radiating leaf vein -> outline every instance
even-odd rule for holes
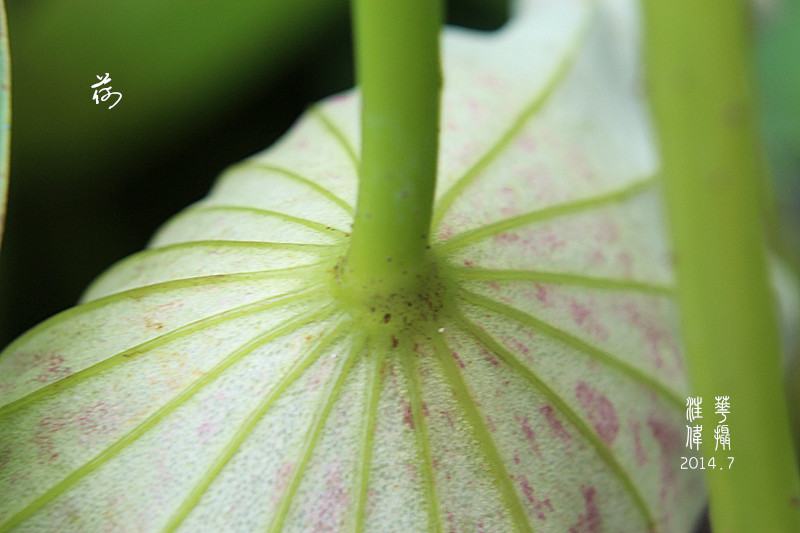
[[[492,311],[514,320],[550,336],[612,368],[619,370],[630,378],[660,394],[669,403],[681,410],[684,408],[684,399],[659,381],[614,355],[588,343],[569,333],[553,326],[527,313],[502,303],[462,289],[459,294],[466,302]]]
[[[357,175],[360,164],[358,155],[350,142],[345,135],[342,129],[331,119],[326,115],[321,105],[316,105],[310,109],[312,116],[316,117],[332,135],[342,147],[347,154]]]
[[[565,79],[567,74],[577,58],[578,53],[588,34],[591,9],[587,9],[584,18],[569,47],[552,73],[550,78],[544,85],[542,89],[520,113],[505,132],[495,141],[469,170],[459,178],[455,182],[442,196],[436,206],[431,226],[433,229],[438,226],[453,202],[474,179],[484,171],[486,167],[502,153],[522,130],[526,123],[542,109],[561,82]]]
[[[384,352],[380,350],[366,350],[365,357],[371,360],[367,385],[366,403],[363,411],[365,416],[363,433],[360,446],[360,459],[356,479],[358,484],[354,492],[359,496],[355,513],[354,533],[363,533],[366,514],[366,508],[372,458],[375,428],[377,419],[378,403],[382,386],[381,370],[384,363]]]
[[[337,228],[299,217],[294,216],[277,211],[248,206],[224,205],[213,204],[213,205],[198,204],[182,211],[173,217],[170,221],[170,224],[185,217],[210,212],[216,212],[245,213],[265,217],[277,217],[289,222],[300,224],[324,234],[341,240],[345,238],[345,232]]]
[[[511,483],[511,478],[490,432],[487,427],[483,417],[473,399],[457,365],[453,359],[451,350],[442,336],[433,336],[433,344],[438,360],[461,408],[472,429],[475,438],[479,445],[494,479],[495,484],[511,516],[513,522],[519,531],[533,533],[533,527],[522,503],[519,494]]]
[[[303,288],[267,298],[217,313],[161,334],[140,344],[116,354],[23,396],[10,403],[0,407],[0,418],[5,416],[27,405],[82,382],[91,377],[113,368],[122,363],[143,355],[168,343],[234,319],[268,310],[272,308],[283,307],[303,299],[309,299],[320,292],[319,288],[309,289]]]
[[[279,398],[282,393],[302,375],[309,366],[319,358],[326,348],[339,336],[346,325],[345,321],[339,320],[335,327],[320,339],[315,346],[303,357],[297,360],[277,384],[236,431],[230,440],[195,484],[162,529],[163,533],[175,531],[200,500],[204,493],[268,411]],[[251,351],[271,338],[262,341],[255,345],[248,345],[244,349]],[[309,324],[314,318],[304,320],[303,324]],[[322,313],[318,312],[315,318],[318,319]]]
[[[363,352],[365,340],[363,333],[360,339],[351,337],[347,343],[351,346],[345,357],[341,358],[338,369],[330,379],[331,383],[327,392],[321,401],[313,422],[304,441],[304,445],[290,479],[282,494],[268,530],[271,533],[277,533],[283,528],[288,514],[292,500],[305,474],[307,466],[321,437],[322,431],[335,402],[340,393],[346,378],[352,369],[357,358]]]
[[[247,161],[232,168],[230,172],[234,172],[238,169],[244,170],[251,169],[280,174],[310,189],[336,204],[352,216],[355,210],[349,203],[318,183],[311,179],[289,170],[269,164]],[[236,177],[235,172],[222,177],[220,183],[226,179],[232,179]]]
[[[454,319],[491,353],[501,360],[543,394],[548,401],[566,418],[591,445],[631,496],[636,506],[642,514],[650,530],[655,530],[655,520],[642,496],[626,471],[596,434],[563,399],[516,358],[516,356],[462,315],[453,313]]]
[[[675,289],[670,286],[632,280],[594,277],[582,275],[557,272],[549,272],[533,270],[507,270],[465,267],[460,265],[447,265],[455,278],[474,280],[493,281],[528,281],[574,285],[592,288],[619,290],[627,290],[663,296],[673,296]]]
[[[582,198],[551,206],[528,213],[509,218],[458,234],[437,245],[437,249],[442,253],[450,252],[481,240],[530,223],[540,222],[599,206],[624,201],[644,191],[658,183],[655,178],[648,178],[633,183],[621,189],[588,198]]]
[[[176,279],[166,281],[133,288],[111,294],[89,301],[68,309],[48,319],[29,330],[7,346],[0,356],[19,352],[32,338],[82,314],[98,310],[108,305],[119,303],[125,300],[135,300],[151,295],[184,289],[235,282],[264,279],[278,275],[278,271],[287,272],[300,272],[316,268],[319,263],[306,265],[287,267],[283,269],[269,270],[254,272],[219,274]],[[310,275],[306,275],[307,278],[314,278]]]
[[[74,471],[14,515],[5,523],[0,526],[0,533],[8,531],[68,489],[84,477],[104,464],[126,447],[135,441],[191,398],[204,387],[221,375],[225,370],[260,346],[274,339],[292,332],[309,323],[330,313],[328,305],[320,309],[288,320],[268,332],[258,336],[228,356],[140,423],[135,428],[124,435],[98,455]]]
[[[419,455],[421,471],[429,515],[429,531],[436,533],[441,531],[440,505],[437,491],[427,424],[423,414],[421,392],[418,375],[418,368],[415,364],[416,354],[409,350],[404,350],[399,356],[400,362],[407,380],[412,424]]]

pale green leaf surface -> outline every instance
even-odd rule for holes
[[[689,531],[705,501],[700,471],[679,470],[685,437],[683,404],[687,389],[672,284],[671,252],[664,231],[656,157],[640,91],[635,2],[527,1],[509,26],[493,36],[448,29],[444,39],[445,86],[433,249],[448,290],[441,314],[395,345],[330,292],[332,272],[347,246],[357,188],[358,98],[354,92],[330,98],[308,112],[277,145],[228,170],[208,197],[173,218],[155,236],[149,249],[118,263],[96,281],[79,306],[59,314],[16,340],[0,358],[0,531],[549,531]]]

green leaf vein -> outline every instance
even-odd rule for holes
[[[220,454],[216,457],[166,523],[162,529],[163,533],[175,531],[200,500],[207,489],[275,402],[287,388],[297,380],[312,363],[318,359],[327,347],[339,336],[346,325],[345,321],[339,320],[336,326],[319,340],[314,348],[310,349],[308,353],[296,362],[275,387],[260,403],[254,411],[238,429]],[[279,336],[274,334],[267,334],[259,337],[238,351],[238,357]],[[294,321],[291,325],[292,329],[283,333],[289,333],[314,320],[318,320],[326,315],[327,307],[302,320]]]
[[[427,425],[423,415],[421,392],[418,374],[419,369],[415,362],[417,360],[416,355],[411,349],[405,349],[399,355],[400,363],[407,380],[411,415],[420,461],[420,471],[422,475],[429,515],[429,531],[434,532],[441,531],[440,507],[435,477]]]
[[[469,303],[495,312],[548,335],[612,368],[620,371],[635,381],[658,393],[669,403],[682,410],[684,406],[684,401],[681,396],[641,370],[631,365],[612,354],[588,343],[573,335],[529,314],[502,303],[462,289],[459,294],[463,300]]]
[[[346,357],[343,357],[333,378],[324,400],[320,403],[318,411],[305,439],[304,446],[290,480],[283,492],[268,529],[269,533],[278,533],[283,527],[290,509],[290,505],[304,475],[309,462],[316,447],[321,437],[322,431],[335,402],[341,391],[345,380],[353,367],[358,355],[363,351],[366,340],[363,332],[358,339],[351,337],[350,344]]]
[[[480,412],[452,356],[452,352],[442,336],[433,336],[433,343],[434,348],[445,375],[465,416],[472,427],[474,435],[484,455],[487,464],[494,478],[495,484],[511,516],[513,522],[518,530],[529,533],[533,533],[533,528],[527,513],[512,482],[503,460]]]
[[[445,192],[437,203],[432,222],[431,227],[436,228],[441,222],[444,216],[454,201],[486,168],[493,161],[503,152],[520,133],[528,121],[542,109],[556,89],[564,79],[576,60],[578,53],[588,34],[590,17],[588,13],[592,10],[587,10],[584,20],[574,36],[573,41],[559,63],[553,71],[550,78],[545,84],[543,88],[520,113],[505,132],[488,149],[466,173],[456,180],[452,186]]]
[[[462,315],[454,314],[455,320],[479,342],[542,393],[547,399],[579,432],[591,445],[631,496],[636,506],[642,514],[650,530],[655,530],[655,521],[643,497],[634,484],[626,471],[596,434],[564,400],[514,356],[512,352],[504,347]]]
[[[277,327],[258,336],[225,358],[196,381],[182,391],[102,452],[70,474],[15,514],[5,523],[0,525],[0,533],[8,531],[61,494],[87,475],[107,462],[127,446],[136,440],[190,399],[205,386],[218,377],[233,364],[263,344],[294,331],[314,320],[322,317],[329,309],[330,305],[287,321]]]
[[[644,191],[658,183],[656,178],[647,178],[635,182],[623,188],[603,194],[587,198],[583,198],[544,208],[525,214],[509,218],[458,234],[437,245],[437,249],[442,253],[447,253],[489,237],[530,223],[546,221],[551,219],[608,204],[624,201]]]

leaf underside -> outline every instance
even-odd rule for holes
[[[635,2],[530,2],[521,3],[518,17],[494,36],[448,29],[443,40],[445,73],[441,143],[432,250],[449,288],[444,309],[416,338],[393,344],[366,329],[325,283],[348,244],[357,186],[358,98],[354,92],[332,97],[309,111],[278,145],[228,170],[208,197],[169,220],[146,250],[115,265],[89,288],[83,304],[57,315],[19,338],[0,357],[0,531],[360,531],[688,531],[705,500],[699,471],[678,470],[684,442],[683,399],[687,390],[653,143],[639,91]]]

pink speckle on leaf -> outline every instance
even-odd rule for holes
[[[637,466],[643,466],[647,460],[647,456],[644,451],[641,441],[640,428],[640,422],[631,421],[629,425],[634,439],[634,450],[635,458]]]
[[[572,301],[570,305],[571,314],[573,318],[578,325],[582,325],[591,312],[586,306],[582,305],[575,301]]]
[[[520,486],[527,499],[532,505],[537,514],[538,520],[546,520],[546,517],[544,513],[545,508],[551,512],[553,511],[553,508],[548,497],[542,500],[536,499],[534,495],[534,490],[529,483],[525,476],[520,475],[519,478]]]
[[[506,232],[501,233],[497,234],[493,237],[494,242],[503,244],[508,243],[514,243],[518,242],[520,238],[517,234]]]
[[[314,531],[339,531],[343,517],[350,506],[350,496],[341,475],[341,464],[334,464],[327,467],[325,474],[325,485],[322,503],[314,508],[315,527]]]
[[[63,355],[59,354],[54,354],[47,356],[44,367],[38,375],[30,380],[31,382],[48,383],[52,383],[73,374],[70,368],[64,365],[65,359]]]
[[[602,520],[599,510],[595,501],[596,490],[593,486],[587,488],[582,486],[581,488],[584,500],[585,512],[580,516],[578,521],[574,526],[569,529],[570,533],[595,533],[600,531]]]
[[[609,400],[592,387],[583,381],[578,381],[576,389],[576,398],[587,415],[599,437],[609,446],[613,443],[618,432],[619,426],[619,422],[613,406]]]
[[[294,461],[287,461],[281,465],[276,474],[275,485],[275,489],[272,493],[272,499],[275,504],[279,500],[290,479],[295,466]]]
[[[565,429],[556,416],[553,407],[550,405],[546,405],[539,409],[540,413],[544,416],[554,435],[560,439],[565,443],[571,441],[571,436]]]
[[[535,433],[532,429],[529,424],[529,420],[528,416],[521,417],[515,416],[516,420],[520,423],[521,427],[526,439],[530,445],[532,450],[538,457],[542,457],[539,448],[539,447],[536,441],[536,437]]]
[[[621,252],[616,255],[617,260],[622,267],[623,272],[625,277],[631,277],[633,273],[633,260],[631,256],[628,252]]]
[[[216,422],[206,421],[201,424],[197,428],[197,432],[198,438],[202,443],[206,444],[210,443],[215,435],[218,431],[218,426]]]
[[[523,151],[530,154],[536,152],[537,148],[536,142],[528,135],[520,135],[516,142],[516,146],[520,148]]]
[[[40,462],[53,461],[59,458],[59,446],[55,435],[63,430],[75,431],[78,438],[93,439],[103,430],[102,426],[112,424],[117,418],[112,408],[106,402],[99,402],[61,416],[50,416],[42,418],[34,429],[31,442],[40,448]]]
[[[591,305],[587,305],[571,298],[569,305],[571,315],[575,323],[592,336],[600,340],[606,340],[608,337],[608,332],[597,320],[591,310]]]
[[[546,232],[543,238],[544,243],[548,246],[551,252],[559,248],[563,247],[566,243],[556,232],[552,227],[548,227]]]
[[[622,304],[622,310],[626,317],[629,323],[642,333],[653,365],[657,368],[662,369],[664,365],[662,353],[666,350],[672,353],[677,361],[680,359],[676,339],[672,336],[671,332],[661,325],[658,320],[651,316],[647,316],[636,302],[631,301],[627,301]]]
[[[539,283],[535,283],[536,292],[536,296],[537,300],[546,305],[550,305],[552,302],[550,301],[548,292],[545,286]]]
[[[509,344],[513,345],[512,349],[514,353],[522,356],[527,359],[530,357],[530,349],[517,339],[512,337],[508,339]]]
[[[597,249],[592,251],[588,254],[588,264],[596,266],[603,265],[608,261],[605,254],[601,249]]]
[[[607,217],[603,217],[594,222],[593,240],[600,242],[609,244],[617,242],[619,239],[619,230],[616,223],[613,219]]]
[[[675,466],[677,463],[682,443],[681,434],[672,427],[669,423],[650,416],[647,423],[659,445],[661,453],[661,468],[662,486],[660,495],[662,500],[666,500],[668,491],[675,489],[676,477]]]
[[[403,421],[413,430],[415,426],[410,403],[406,403],[404,410],[404,414]]]

